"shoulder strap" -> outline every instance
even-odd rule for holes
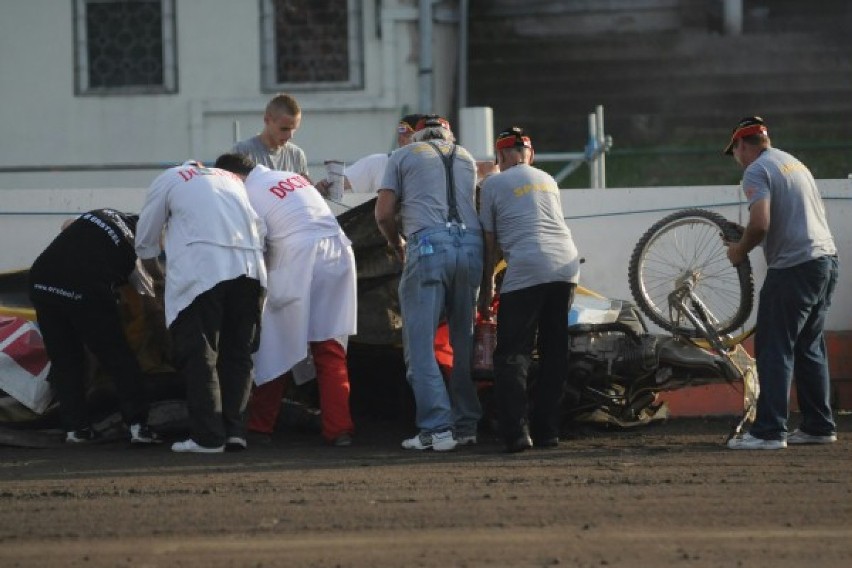
[[[446,172],[446,178],[447,196],[448,210],[447,221],[462,224],[458,211],[455,193],[454,178],[452,168],[457,148],[455,144],[452,145],[452,150],[448,156],[444,155],[435,143],[431,141],[426,141],[435,151],[441,159],[444,165]]]

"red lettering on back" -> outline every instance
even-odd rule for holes
[[[299,188],[309,187],[310,183],[303,177],[299,175],[289,177],[285,180],[281,180],[275,185],[269,188],[268,190],[277,197],[281,199],[285,198],[287,193]]]

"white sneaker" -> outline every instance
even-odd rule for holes
[[[787,442],[784,440],[771,440],[758,438],[753,436],[749,433],[745,433],[741,438],[731,438],[727,444],[728,449],[741,450],[775,450],[787,448]]]
[[[247,440],[245,437],[237,436],[230,436],[226,439],[225,446],[226,450],[233,451],[241,451],[247,449]]]
[[[149,445],[162,443],[162,439],[145,424],[141,423],[135,423],[130,426],[129,431],[131,444],[140,445]]]
[[[178,453],[224,453],[225,445],[214,447],[206,447],[198,445],[195,441],[190,438],[181,442],[175,442],[171,447],[171,451]]]
[[[438,432],[431,434],[426,434],[422,433],[415,436],[402,442],[402,447],[405,449],[424,450],[431,449],[434,451],[449,451],[455,449],[457,443],[453,436],[451,431],[446,431]]]
[[[787,444],[798,445],[811,445],[815,444],[820,445],[833,443],[837,441],[837,437],[836,433],[828,435],[812,435],[797,429],[788,435],[787,440]]]

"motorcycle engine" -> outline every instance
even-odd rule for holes
[[[614,377],[619,377],[621,382],[631,382],[654,371],[657,365],[656,346],[657,340],[656,336],[645,334],[631,336],[624,333],[609,331],[598,332],[593,331],[588,333],[572,334],[569,338],[569,381],[576,386],[595,384],[609,385]]]

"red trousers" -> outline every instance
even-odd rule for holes
[[[445,322],[440,324],[436,331],[434,343],[435,356],[440,370],[445,380],[449,380],[452,371],[453,363],[453,353],[452,348],[449,342],[449,331],[448,324]]]
[[[330,442],[344,433],[352,433],[354,429],[349,407],[350,388],[345,350],[342,345],[333,339],[309,343],[316,370],[319,392],[322,427],[322,436]],[[290,372],[254,389],[248,407],[248,430],[269,433],[273,431],[280,412],[282,400]]]

